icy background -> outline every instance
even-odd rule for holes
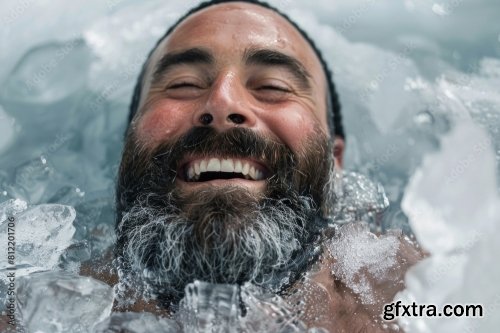
[[[489,304],[490,320],[405,322],[408,331],[415,332],[489,332],[500,325],[500,290],[496,283],[500,275],[496,237],[500,232],[498,191],[500,183],[500,4],[498,0],[401,1],[379,0],[324,0],[318,1],[279,0],[270,2],[288,13],[314,37],[333,69],[342,105],[347,138],[346,167],[382,184],[390,204],[383,215],[372,220],[382,231],[395,226],[409,232],[410,226],[423,246],[433,256],[415,267],[407,277],[408,290],[400,295],[402,299],[441,304],[452,302]],[[33,216],[40,216],[40,231],[19,238],[23,260],[21,270],[26,273],[60,267],[76,272],[79,262],[99,255],[113,243],[113,192],[132,87],[145,56],[166,28],[197,1],[174,1],[90,0],[85,2],[57,0],[1,0],[0,5],[0,192],[0,220],[17,213],[20,230],[33,230]],[[41,239],[46,240],[47,261],[36,255]],[[364,187],[355,182],[348,190],[361,194]],[[5,226],[2,222],[0,245],[5,248]],[[3,275],[5,256],[1,255],[0,266]]]

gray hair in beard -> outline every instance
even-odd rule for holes
[[[277,160],[269,163],[276,166],[276,177],[268,181],[266,194],[254,194],[237,187],[207,187],[201,191],[185,195],[174,189],[165,194],[150,188],[137,194],[132,205],[124,212],[117,226],[119,238],[119,255],[126,271],[140,280],[155,294],[169,302],[176,301],[181,297],[187,284],[197,279],[214,283],[242,283],[249,281],[271,290],[278,291],[294,280],[315,257],[314,250],[323,221],[319,217],[318,207],[322,204],[315,201],[311,192],[318,189],[303,189],[303,184],[326,184],[328,171],[327,143],[317,142],[308,146],[308,153],[300,157],[304,163],[289,164],[290,160],[278,161],[283,158],[276,154],[275,148],[256,151],[256,155],[276,155]],[[222,141],[213,146],[223,147]],[[155,182],[139,180],[142,184]],[[229,141],[235,140],[228,136]]]
[[[188,214],[167,213],[168,209],[164,210],[143,206],[136,206],[124,216],[120,227],[127,225],[129,240],[123,251],[131,270],[135,272],[142,272],[142,277],[152,289],[174,299],[181,296],[187,283],[200,280],[216,283],[241,283],[249,281],[269,289],[280,288],[286,281],[289,271],[294,268],[289,261],[293,258],[297,259],[296,264],[307,264],[299,262],[308,258],[298,258],[297,251],[305,251],[304,242],[309,238],[313,223],[305,207],[293,207],[284,200],[265,199],[261,204],[247,192],[243,192],[241,188],[227,189],[217,191],[209,189],[197,194],[197,200],[205,204],[195,206]],[[199,216],[198,221],[190,216]]]

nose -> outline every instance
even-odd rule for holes
[[[249,102],[248,95],[245,87],[235,73],[227,72],[222,75],[212,84],[211,89],[206,101],[195,115],[193,120],[197,126],[211,126],[220,131],[223,131],[236,126],[243,127],[251,127],[255,126],[256,118]]]

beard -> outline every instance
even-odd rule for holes
[[[171,304],[177,302],[182,296],[186,285],[196,280],[218,283],[241,284],[248,281],[277,293],[295,281],[317,256],[317,245],[324,222],[321,212],[330,173],[333,168],[329,139],[322,136],[308,138],[301,151],[295,153],[285,145],[261,136],[248,129],[236,128],[220,133],[209,127],[199,127],[192,130],[177,140],[163,144],[153,150],[144,149],[132,132],[127,138],[117,183],[117,239],[116,254],[119,258],[120,270],[129,280],[140,281],[158,298]],[[253,193],[243,187],[235,186],[216,187],[207,185],[197,192],[183,192],[175,184],[180,162],[186,155],[207,156],[224,156],[255,159],[266,165],[271,172],[263,193]]]

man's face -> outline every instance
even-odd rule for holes
[[[167,38],[162,42],[154,53],[148,68],[140,106],[141,113],[133,124],[138,138],[147,148],[153,148],[168,140],[179,137],[195,126],[203,126],[202,116],[208,114],[214,117],[210,125],[220,132],[236,126],[251,129],[274,140],[285,144],[295,151],[302,149],[306,138],[311,135],[328,135],[326,108],[326,81],[320,64],[312,49],[295,28],[274,12],[256,5],[240,3],[233,3],[213,6],[189,17]],[[200,184],[178,183],[187,190],[192,190]],[[255,190],[261,184],[253,182],[241,184]]]
[[[178,289],[190,279],[205,279],[214,282],[234,283],[250,280],[274,279],[309,245],[316,234],[311,214],[318,215],[320,206],[324,203],[323,189],[332,166],[326,107],[326,81],[319,61],[306,41],[285,19],[267,9],[252,4],[232,3],[212,6],[187,18],[155,49],[147,69],[138,113],[133,121],[124,152],[117,189],[119,218],[119,249],[128,256],[129,265],[144,273],[156,286],[174,285]]]

